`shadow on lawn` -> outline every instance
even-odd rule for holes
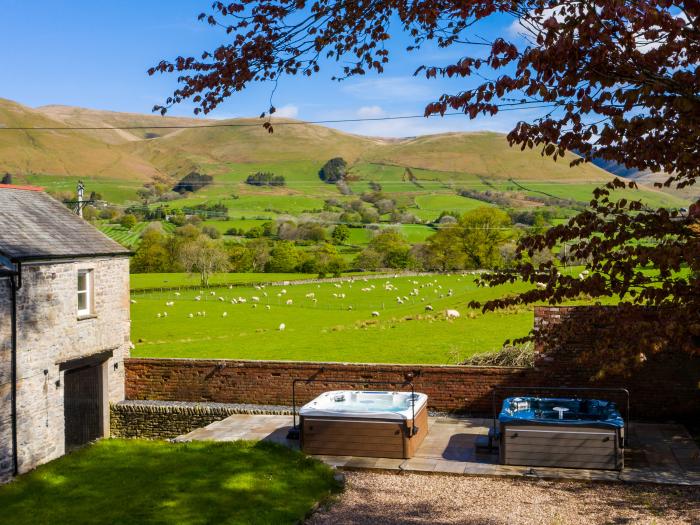
[[[303,518],[315,503],[337,490],[332,471],[323,464],[279,445],[262,442],[206,442],[174,443],[132,440],[104,440],[50,463],[0,489],[0,506],[3,524],[118,523],[122,524],[209,523],[292,523]]]

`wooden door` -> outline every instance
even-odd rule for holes
[[[64,383],[65,446],[67,451],[99,438],[103,435],[102,422],[102,400],[101,365],[95,365],[65,371]]]

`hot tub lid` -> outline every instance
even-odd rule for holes
[[[410,420],[427,404],[427,395],[422,393],[379,391],[354,391],[344,390],[325,392],[305,405],[300,409],[299,414],[306,417],[333,417],[367,419]]]

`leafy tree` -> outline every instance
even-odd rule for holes
[[[221,238],[221,234],[215,227],[211,226],[203,226],[201,231],[210,238],[213,239],[217,239]]]
[[[347,163],[343,158],[337,157],[326,162],[319,172],[320,179],[327,183],[335,183],[344,179],[347,173]]]
[[[353,2],[318,0],[309,14],[306,1],[281,0],[273,5],[259,0],[238,0],[231,3],[214,3],[211,14],[201,16],[208,24],[226,26],[232,39],[215,53],[158,64],[148,72],[177,73],[182,82],[164,106],[155,107],[165,113],[168,106],[190,98],[205,113],[252,82],[271,80],[277,83],[282,75],[315,75],[319,70],[325,56],[338,61],[341,77],[384,71],[393,49],[384,44],[402,31],[410,41],[407,51],[419,50],[428,42],[443,48],[463,48],[463,57],[442,66],[425,65],[417,70],[427,77],[474,78],[477,82],[442,96],[425,107],[426,116],[458,111],[472,118],[519,106],[543,110],[537,117],[519,121],[507,136],[511,145],[537,149],[555,160],[574,150],[581,156],[570,158],[573,164],[599,159],[637,170],[668,174],[664,185],[681,188],[694,184],[700,174],[700,151],[696,145],[700,129],[700,103],[697,65],[700,60],[699,7],[697,2],[637,0],[592,0],[587,2],[478,0]],[[642,346],[651,353],[676,346],[693,352],[692,337],[700,337],[700,275],[698,211],[683,215],[663,209],[651,209],[639,201],[616,197],[614,191],[626,184],[616,180],[596,192],[590,206],[568,221],[539,235],[522,237],[517,248],[522,258],[513,271],[488,277],[491,285],[515,281],[546,282],[548,286],[484,305],[488,309],[540,301],[556,304],[585,292],[594,297],[617,297],[623,301],[619,311],[643,304],[673,312],[672,322],[638,324],[635,335],[647,326],[649,338],[639,338],[641,345],[619,343],[613,361],[633,363]],[[561,273],[548,262],[536,268],[525,259],[528,253],[570,242],[572,255],[587,262],[588,276],[581,280]],[[478,22],[509,14],[517,31],[489,42],[477,37]]]
[[[166,237],[163,233],[161,227],[149,227],[144,230],[141,237],[141,241],[134,255],[130,261],[130,269],[132,273],[139,273],[166,272],[171,271],[171,256],[166,246]]]
[[[195,239],[187,241],[181,246],[179,254],[181,263],[188,273],[198,273],[200,277],[201,286],[208,286],[210,277],[214,273],[227,271],[229,268],[229,260],[227,252],[224,250],[221,244],[205,236],[201,235]]]
[[[280,241],[275,243],[270,253],[270,258],[266,266],[266,271],[276,273],[290,273],[294,271],[299,263],[299,256],[296,248],[293,243],[286,241]]]
[[[397,230],[390,228],[379,231],[370,241],[366,249],[361,253],[356,262],[361,268],[369,270],[375,270],[379,268],[385,268],[404,269],[408,267],[411,261],[410,252],[410,246],[404,236]]]
[[[339,244],[343,244],[349,239],[350,235],[350,231],[348,227],[344,224],[340,224],[335,226],[332,232],[332,238],[335,243]]]
[[[173,187],[173,191],[181,194],[187,192],[195,192],[204,187],[210,184],[213,180],[212,176],[195,172],[191,172],[185,176]]]
[[[246,178],[246,183],[250,185],[259,186],[284,186],[286,183],[284,176],[276,175],[271,172],[257,172],[250,175]]]
[[[130,230],[131,229],[138,223],[137,218],[132,214],[127,214],[122,216],[119,220],[119,224],[123,227]]]
[[[270,246],[267,240],[262,238],[249,241],[246,246],[250,253],[251,269],[254,272],[260,272],[264,271],[270,258]]]
[[[239,273],[251,271],[253,270],[253,255],[252,250],[245,246],[246,245],[235,243],[237,244],[227,245],[226,249],[229,257],[229,267],[230,271]]]

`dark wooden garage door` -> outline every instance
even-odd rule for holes
[[[65,371],[64,384],[65,443],[67,451],[96,439],[102,435],[102,391],[100,365],[69,370]]]

